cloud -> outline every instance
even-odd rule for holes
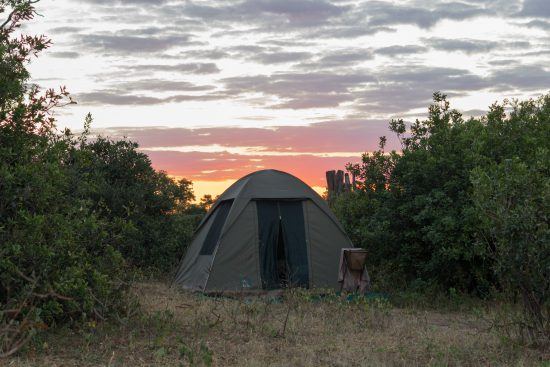
[[[198,85],[185,81],[180,81],[160,79],[141,79],[139,80],[122,82],[117,84],[117,89],[122,92],[123,91],[139,90],[144,91],[167,92],[165,91],[206,91],[215,89],[215,87],[210,85]]]
[[[343,50],[336,51],[328,55],[323,57],[319,60],[319,64],[320,64],[326,67],[337,66],[345,66],[369,60],[373,58],[373,54],[369,50],[361,49],[349,51]]]
[[[523,16],[539,18],[550,18],[550,2],[546,0],[524,0],[522,9],[519,14],[519,15]]]
[[[492,41],[476,39],[450,39],[433,37],[435,38],[427,38],[423,39],[426,45],[440,51],[453,52],[460,51],[467,54],[482,53],[487,53],[494,50],[515,50],[520,49],[524,50],[529,48],[531,45],[529,41],[517,40],[519,41]]]
[[[429,105],[432,98],[433,89],[427,88],[420,88],[409,85],[391,84],[386,85],[381,85],[374,89],[367,90],[360,93],[358,98],[356,107],[360,110],[375,113],[402,113],[412,109]]]
[[[537,19],[538,20],[533,20],[526,23],[521,24],[529,28],[538,28],[544,30],[550,30],[550,21],[548,21]]]
[[[427,107],[431,101],[433,92],[442,91],[451,96],[464,95],[471,91],[485,89],[491,86],[491,81],[487,79],[462,69],[439,67],[408,66],[392,67],[381,70],[377,77],[378,83],[369,85],[367,89],[356,92],[356,106],[359,110],[368,112],[401,114],[413,109]]]
[[[159,6],[169,1],[167,0],[80,0],[90,3],[102,5],[125,5],[129,6],[136,5]]]
[[[71,59],[80,57],[80,55],[78,52],[68,51],[53,51],[55,52],[50,52],[47,54],[51,57],[58,58],[62,58]]]
[[[161,52],[174,47],[192,44],[190,43],[191,35],[179,35],[159,37],[141,36],[135,36],[111,34],[84,34],[77,37],[79,42],[85,47],[91,49],[111,53],[133,54]]]
[[[281,24],[285,24],[290,27],[306,27],[315,26],[324,23],[330,18],[340,15],[345,9],[345,7],[335,5],[323,0],[246,0],[229,5],[225,2],[219,2],[215,5],[205,5],[194,3],[187,3],[181,10],[186,16],[194,18],[199,18],[205,21],[238,22],[247,21],[253,23],[260,23],[267,20],[273,23]]]
[[[332,17],[340,15],[344,11],[343,7],[336,6],[323,0],[248,0],[240,4],[237,8],[250,14],[262,14],[277,15],[286,17],[291,24],[303,26],[315,25],[323,22]]]
[[[322,157],[308,154],[297,156],[246,156],[224,152],[216,153],[167,151],[154,151],[142,150],[151,158],[153,166],[157,169],[167,171],[176,176],[180,176],[197,181],[222,181],[230,179],[237,179],[249,173],[262,169],[279,169],[293,174],[312,186],[325,186],[325,171],[335,169],[343,169],[347,163],[360,161],[360,154],[343,157]]]
[[[492,88],[493,90],[504,91],[512,89],[533,90],[548,90],[550,83],[550,69],[544,66],[534,64],[536,65],[521,65],[513,67],[495,70],[490,77]]]
[[[85,27],[69,26],[63,26],[59,27],[50,28],[47,33],[59,34],[78,33],[85,30],[86,29]]]
[[[96,91],[94,92],[80,93],[76,95],[76,100],[87,104],[108,105],[151,105],[163,103],[163,99],[147,96],[140,96],[124,94],[108,91]]]
[[[443,19],[459,20],[459,21],[489,13],[489,11],[479,6],[460,2],[436,2],[436,6],[432,7],[405,4],[403,5],[387,2],[377,1],[365,2],[362,6],[364,14],[369,17],[368,24],[375,26],[388,26],[402,24],[411,24],[425,29],[430,28]]]
[[[477,53],[484,52],[488,52],[499,47],[502,47],[502,43],[494,41],[479,40],[471,39],[455,39],[433,38],[429,38],[424,40],[426,44],[437,50],[448,51],[448,52],[461,51],[467,54]]]
[[[271,106],[271,108],[288,109],[297,109],[320,108],[337,107],[343,102],[351,100],[351,94],[304,94],[304,95],[296,97],[285,102],[275,104]]]
[[[263,64],[274,64],[283,63],[296,62],[306,60],[308,59],[313,55],[309,52],[305,52],[285,51],[281,50],[277,51],[265,53],[258,53],[254,55],[251,59],[259,62]]]
[[[88,105],[155,105],[169,103],[177,103],[189,101],[207,101],[223,99],[223,95],[214,94],[192,95],[181,94],[164,97],[153,97],[146,95],[140,95],[130,94],[117,90],[102,90],[92,92],[76,94],[76,101],[83,102]]]
[[[330,120],[303,126],[273,126],[266,128],[212,127],[196,128],[165,128],[161,127],[139,128],[110,128],[96,132],[118,138],[127,137],[140,143],[141,148],[148,149],[159,147],[200,146],[209,146],[216,145],[227,148],[234,147],[264,147],[259,150],[292,153],[305,153],[358,152],[371,151],[377,149],[378,137],[388,134],[388,148],[397,149],[399,145],[393,133],[388,130],[388,120],[345,119],[343,120]]]
[[[312,98],[315,97],[315,107],[334,107],[344,100],[342,96],[349,96],[350,89],[365,83],[374,81],[373,77],[362,73],[338,74],[326,72],[317,72],[315,73],[285,73],[275,74],[268,76],[262,75],[226,78],[222,80],[227,89],[226,94],[237,96],[246,93],[254,92],[277,97],[285,101],[280,104],[271,107],[280,108],[286,106],[290,108],[309,108],[312,104]]]
[[[404,55],[413,54],[419,54],[427,51],[426,47],[415,45],[392,45],[394,46],[389,46],[381,48],[376,49],[374,53],[378,54],[390,56]]]
[[[124,68],[126,68],[137,71],[164,72],[177,72],[195,74],[210,74],[219,73],[220,70],[215,63],[205,63],[197,62],[195,63],[164,64],[145,64],[129,65]]]
[[[324,172],[330,169],[343,168],[346,163],[359,160],[362,152],[376,150],[379,136],[388,135],[388,149],[399,149],[399,144],[394,134],[388,130],[388,121],[381,120],[346,119],[348,120],[330,120],[305,126],[274,126],[267,128],[212,127],[206,128],[166,128],[158,127],[136,128],[112,128],[93,132],[109,135],[114,138],[126,137],[139,143],[142,151],[148,154],[156,168],[165,170],[174,175],[186,177],[195,180],[217,180],[236,179],[248,173],[259,169],[270,168],[280,169],[295,174],[311,185],[324,186]],[[178,151],[177,147],[185,147],[185,151]]]
[[[184,50],[179,57],[185,57],[203,59],[215,60],[229,57],[230,54],[223,50],[219,49],[196,49],[192,50]]]
[[[440,90],[452,96],[467,96],[472,109],[478,108],[474,97],[478,91],[512,93],[519,96],[521,91],[529,92],[548,88],[548,38],[540,31],[550,29],[546,11],[550,2],[545,0],[424,0],[202,0],[198,1],[98,0],[80,0],[76,6],[71,2],[59,2],[51,6],[89,12],[89,17],[56,21],[51,32],[73,42],[50,55],[56,58],[71,59],[83,55],[95,57],[105,68],[85,70],[96,85],[77,97],[86,105],[156,105],[194,101],[223,100],[229,119],[236,122],[243,114],[251,116],[275,115],[273,109],[288,109],[280,113],[296,117],[296,123],[307,123],[309,117],[322,115],[345,116],[355,115],[380,116],[406,115],[429,105],[433,91]],[[209,118],[211,104],[194,104],[203,122]],[[482,27],[474,38],[464,38],[463,30],[471,26]],[[82,80],[81,75],[62,76],[69,80]],[[92,58],[74,60],[75,66]],[[472,21],[477,17],[484,17],[482,21]],[[79,69],[70,67],[68,74]],[[247,112],[239,109],[244,103]],[[89,3],[81,10],[82,2]]]
[[[471,91],[478,90],[490,87],[490,82],[481,76],[475,74],[467,70],[447,67],[411,66],[402,66],[398,67],[391,67],[383,70],[379,79],[385,82],[391,82],[409,86],[413,88],[435,91],[437,90],[448,91]]]

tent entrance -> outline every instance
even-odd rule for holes
[[[305,235],[305,223],[303,214],[302,201],[256,200],[257,209],[259,236],[260,270],[263,289],[273,289],[285,287],[309,287],[309,277],[308,256]]]
[[[279,285],[283,288],[287,287],[289,278],[288,269],[288,265],[286,257],[286,250],[284,240],[283,227],[281,221],[279,221],[279,231],[277,243],[277,273]]]

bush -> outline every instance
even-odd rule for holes
[[[56,130],[52,110],[72,102],[66,90],[41,92],[38,87],[27,85],[28,73],[25,68],[31,57],[48,46],[49,42],[45,37],[13,36],[20,23],[33,17],[34,11],[31,0],[0,0],[0,14],[10,8],[8,19],[0,28],[0,189],[0,356],[10,355],[18,351],[37,330],[64,324],[76,326],[85,321],[114,318],[128,307],[127,281],[134,268],[167,272],[177,263],[190,239],[194,227],[204,211],[203,207],[191,204],[194,199],[191,182],[184,180],[176,182],[164,173],[155,171],[146,155],[137,151],[137,144],[127,141],[113,141],[100,137],[89,143],[88,138],[91,116],[87,116],[84,135],[74,136],[67,130],[61,133]]]
[[[205,211],[191,203],[194,199],[191,182],[184,179],[176,182],[165,174],[154,170],[148,157],[137,150],[138,144],[126,140],[114,141],[100,136],[92,142],[88,142],[84,134],[80,139],[80,144],[71,151],[69,166],[73,179],[71,184],[74,195],[77,199],[87,200],[92,211],[107,224],[106,231],[114,247],[121,252],[131,266],[156,273],[165,273],[170,271],[182,255],[186,245],[189,241],[197,221]],[[88,116],[87,127],[91,122],[92,117]]]
[[[458,112],[451,109],[444,95],[436,93],[427,119],[408,126],[401,120],[393,120],[389,127],[399,136],[403,148],[401,152],[384,153],[384,137],[379,151],[363,155],[361,164],[347,166],[360,180],[358,190],[340,196],[333,203],[334,210],[355,243],[369,250],[373,277],[392,288],[408,289],[420,283],[431,291],[469,293],[489,297],[494,291],[508,293],[513,303],[518,295],[522,301],[524,318],[518,322],[531,340],[548,339],[549,311],[550,246],[547,215],[549,211],[550,94],[534,100],[493,105],[487,115],[479,119],[464,120]],[[509,106],[512,112],[504,113]]]
[[[519,303],[523,305],[522,312],[515,312],[512,323],[521,337],[533,343],[550,343],[550,232],[548,224],[548,213],[550,213],[550,150],[548,146],[550,118],[550,96],[546,96],[537,102],[530,101],[517,105],[513,105],[513,111],[505,122],[490,120],[491,124],[505,124],[507,128],[513,127],[517,130],[522,130],[523,137],[530,139],[528,149],[522,154],[514,154],[503,160],[491,162],[484,167],[477,167],[472,171],[473,195],[480,225],[479,238],[485,245],[500,287],[513,303],[519,298]]]

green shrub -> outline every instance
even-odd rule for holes
[[[401,120],[393,120],[389,127],[399,136],[403,148],[401,152],[384,153],[384,137],[379,151],[363,155],[361,164],[347,166],[359,179],[358,190],[341,195],[331,204],[355,244],[369,250],[370,266],[374,281],[381,289],[409,291],[423,289],[425,293],[458,294],[468,293],[488,297],[495,292],[506,294],[513,305],[519,298],[522,309],[515,324],[529,341],[549,343],[550,245],[548,225],[550,178],[550,94],[534,100],[493,105],[487,115],[477,119],[464,120],[458,112],[451,109],[444,95],[436,93],[427,119],[408,126]]]
[[[521,143],[529,144],[523,154],[511,154],[508,158],[490,163],[483,167],[478,167],[472,171],[473,195],[480,225],[479,240],[486,246],[488,255],[492,262],[494,272],[500,286],[511,303],[517,302],[523,306],[521,312],[514,312],[513,325],[518,331],[518,335],[532,343],[550,343],[550,230],[548,224],[550,209],[550,152],[548,140],[550,136],[550,94],[537,102],[530,101],[517,105],[513,105],[513,110],[506,122],[506,126],[522,130],[523,137],[530,140]],[[491,121],[502,125],[504,121]]]
[[[475,172],[488,172],[491,182],[500,182],[492,167],[508,159],[517,159],[530,167],[534,161],[540,161],[540,177],[547,176],[549,162],[542,159],[549,147],[549,96],[518,104],[511,115],[504,115],[504,106],[494,105],[485,118],[464,120],[457,111],[451,109],[444,95],[436,93],[427,119],[408,126],[401,120],[393,120],[389,126],[400,138],[403,148],[402,152],[384,153],[384,138],[379,151],[363,155],[361,163],[347,167],[359,177],[359,190],[342,195],[334,201],[333,207],[355,244],[368,249],[374,276],[393,287],[406,288],[414,282],[423,281],[430,288],[436,286],[443,292],[451,288],[461,292],[472,292],[487,297],[495,287],[501,286],[494,269],[495,259],[483,239],[487,223],[481,218],[478,204],[479,194],[473,195],[482,181],[472,178]],[[540,201],[543,194],[539,189],[533,197]],[[533,222],[540,226],[545,221],[542,216]],[[533,211],[536,207],[534,201],[527,204]],[[534,246],[542,250],[543,242],[539,241]],[[542,178],[538,184],[541,189],[545,185]]]
[[[162,172],[155,172],[148,158],[137,150],[137,144],[127,141],[114,141],[103,138],[87,141],[91,117],[86,118],[84,135],[74,136],[67,130],[61,133],[56,130],[52,111],[72,101],[65,90],[41,92],[38,87],[28,85],[28,73],[25,68],[31,57],[51,44],[45,37],[14,36],[21,22],[32,18],[35,13],[30,0],[0,0],[0,15],[8,9],[12,12],[7,21],[0,29],[0,321],[0,357],[17,352],[37,330],[64,324],[76,326],[87,320],[114,318],[130,305],[126,293],[129,276],[135,268],[168,272],[179,260],[205,208],[190,203],[194,199],[191,182],[185,180],[175,181]]]

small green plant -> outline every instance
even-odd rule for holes
[[[208,367],[212,366],[213,360],[213,354],[206,344],[202,342],[200,345],[200,355],[203,363]]]

